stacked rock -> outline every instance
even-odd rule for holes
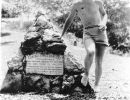
[[[72,93],[75,91],[86,92],[93,93],[93,91],[90,85],[84,86],[81,83],[82,74],[84,71],[84,67],[75,59],[71,53],[67,52],[65,52],[66,48],[66,46],[63,41],[59,36],[59,35],[55,34],[53,26],[47,21],[43,20],[44,19],[44,15],[42,15],[37,17],[34,23],[29,29],[26,35],[25,36],[25,41],[21,43],[20,50],[19,48],[19,53],[20,55],[18,59],[14,60],[14,59],[8,62],[9,70],[7,75],[3,84],[2,92],[16,92],[20,91],[31,92],[31,91],[35,92],[50,93],[54,92],[55,93],[64,93],[69,94],[67,93]],[[4,82],[5,83],[7,84],[5,86]]]

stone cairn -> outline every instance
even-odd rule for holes
[[[9,67],[9,68],[8,72],[3,83],[3,88],[2,86],[1,92],[11,92],[15,93],[22,92],[31,92],[48,93],[54,93],[71,94],[77,91],[77,92],[86,93],[94,93],[94,92],[90,85],[84,86],[81,83],[82,74],[84,71],[84,67],[79,63],[77,61],[70,52],[65,52],[66,48],[66,46],[61,38],[57,35],[53,26],[49,21],[45,19],[44,15],[37,15],[33,25],[30,27],[25,36],[24,42],[22,42],[20,47],[19,50],[19,56],[14,58],[7,63]],[[27,56],[29,56],[36,53],[37,53],[45,55],[51,55],[62,56],[63,58],[63,74],[59,75],[47,75],[40,73],[30,73],[27,72]],[[34,68],[29,68],[32,69]],[[39,68],[35,69],[36,70]]]

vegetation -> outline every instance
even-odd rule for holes
[[[109,0],[104,0],[105,7],[108,15],[108,19],[110,20],[107,24],[107,29],[109,40],[110,46],[115,50],[119,50],[123,52],[123,53],[128,52],[130,48],[127,44],[128,40],[130,42],[129,38],[130,36],[130,32],[128,31],[128,27],[130,24],[130,20],[129,22],[128,16],[130,17],[128,14],[128,10],[127,10],[126,6],[128,3],[129,2],[124,2],[120,0],[116,0],[112,1],[113,0],[107,1]]]

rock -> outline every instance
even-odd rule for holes
[[[55,54],[59,54],[64,55],[65,49],[66,49],[66,45],[63,43],[58,43],[54,42],[56,43],[47,44],[47,46],[46,47],[48,52]]]
[[[51,90],[51,93],[60,93],[61,90],[59,86],[55,86],[57,87],[53,87]]]
[[[29,27],[27,31],[27,33],[34,32],[36,32],[37,28],[38,27],[36,27],[33,25]]]
[[[27,32],[25,36],[24,37],[25,40],[33,39],[41,35],[37,32],[35,31],[33,32]]]
[[[21,77],[22,77],[20,73],[19,72],[15,73],[16,72],[10,73],[9,74],[9,70],[4,80],[1,90],[2,93],[17,93],[21,91],[22,89],[22,81]]]
[[[10,70],[8,71],[10,71],[13,70],[11,71],[16,70],[20,70],[21,65],[22,67],[22,62],[18,59],[13,59],[9,61],[8,60],[7,64]]]
[[[50,92],[55,93],[60,93],[61,89],[62,81],[62,77],[60,76],[52,76],[38,75],[29,74],[25,76],[24,79],[24,89],[22,89],[26,92],[35,92],[33,91],[37,92],[48,93]]]
[[[66,53],[64,58],[65,62],[64,75],[62,76],[50,76],[35,74],[28,74],[24,73],[23,66],[24,68],[24,61],[21,68],[21,70],[16,71],[20,73],[21,79],[19,79],[22,85],[21,84],[22,88],[22,91],[29,92],[34,92],[32,91],[46,93],[51,92],[56,93],[60,93],[64,91],[64,93],[69,93],[68,89],[69,90],[75,91],[75,88],[77,88],[77,85],[78,87],[81,80],[81,73],[83,73],[84,72],[83,67],[83,66],[76,61],[70,53]],[[9,71],[10,73],[10,77],[14,77],[14,81],[16,80],[15,78],[17,75],[17,73],[15,77],[14,73],[16,73],[15,70],[11,70],[11,67]],[[8,80],[9,82],[7,83],[15,83],[10,80],[9,80],[8,75],[5,80]],[[19,67],[12,66],[13,69],[17,69]],[[8,92],[10,92],[9,90]],[[76,83],[77,82],[79,83]]]
[[[21,42],[21,47],[20,47],[23,55],[30,55],[37,51],[42,52],[45,50],[42,48],[42,36],[38,35],[37,36],[30,39],[25,40],[22,44]]]
[[[39,30],[44,29],[45,30],[46,29],[50,29],[54,27],[50,24],[49,25],[50,22],[46,19],[44,15],[39,15],[41,16],[37,17],[37,19],[34,24],[35,27],[40,28],[36,31],[38,32]]]
[[[65,70],[64,68],[65,72],[63,73],[67,74],[66,73],[70,75],[72,74],[73,75],[79,75],[84,72],[84,66],[83,68],[82,64],[79,63],[73,56],[70,52],[66,52],[65,55],[64,60],[65,58]]]
[[[47,36],[49,37],[38,35],[37,36],[35,35],[33,36],[31,36],[31,38],[25,40],[21,45],[21,47],[20,47],[23,54],[24,55],[30,55],[34,53],[35,52],[46,52],[54,54],[58,54],[59,56],[59,54],[63,55],[66,49],[66,45],[63,43],[62,39],[59,38],[59,36]]]
[[[20,91],[29,92],[39,92],[43,94],[48,93],[56,93],[71,94],[75,92],[88,93],[93,94],[91,93],[95,93],[94,92],[90,85],[84,86],[81,84],[81,80],[82,76],[81,74],[85,71],[84,70],[83,66],[79,63],[78,63],[76,59],[74,59],[72,55],[69,53],[65,53],[64,57],[65,63],[64,63],[65,65],[64,70],[65,70],[63,75],[59,76],[48,76],[40,74],[28,74],[24,73],[24,71],[15,73],[14,70],[10,71],[9,70],[10,74],[8,73],[5,79],[4,84],[6,85],[3,85],[2,92],[16,92]]]
[[[7,62],[8,68],[9,66],[9,71],[8,72],[18,71],[22,70],[22,67],[24,56],[21,51],[21,49],[19,49],[18,54],[10,60],[8,61]]]

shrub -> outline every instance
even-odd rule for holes
[[[76,37],[81,38],[83,37],[83,25],[82,25],[78,16],[77,15],[74,19],[73,23],[71,25],[67,31],[67,32],[71,32],[71,33],[75,34]],[[67,16],[68,18],[69,13],[65,14],[63,14],[63,15],[55,19],[57,20],[55,20],[59,25],[60,26],[63,28],[63,24],[65,23]]]
[[[129,33],[126,27],[120,27],[116,25],[112,22],[108,22],[107,25],[107,30],[109,41],[109,43],[113,50],[119,50],[124,53],[129,52],[129,50],[130,48],[126,46],[128,45],[125,45],[126,41],[129,37]]]
[[[20,13],[15,5],[11,4],[7,2],[3,1],[2,6],[2,8],[1,13],[3,18],[12,18],[17,17]]]
[[[62,27],[65,22],[67,17],[68,17],[69,13],[65,14],[62,14],[64,15],[57,17],[54,19],[59,25],[60,26]]]

